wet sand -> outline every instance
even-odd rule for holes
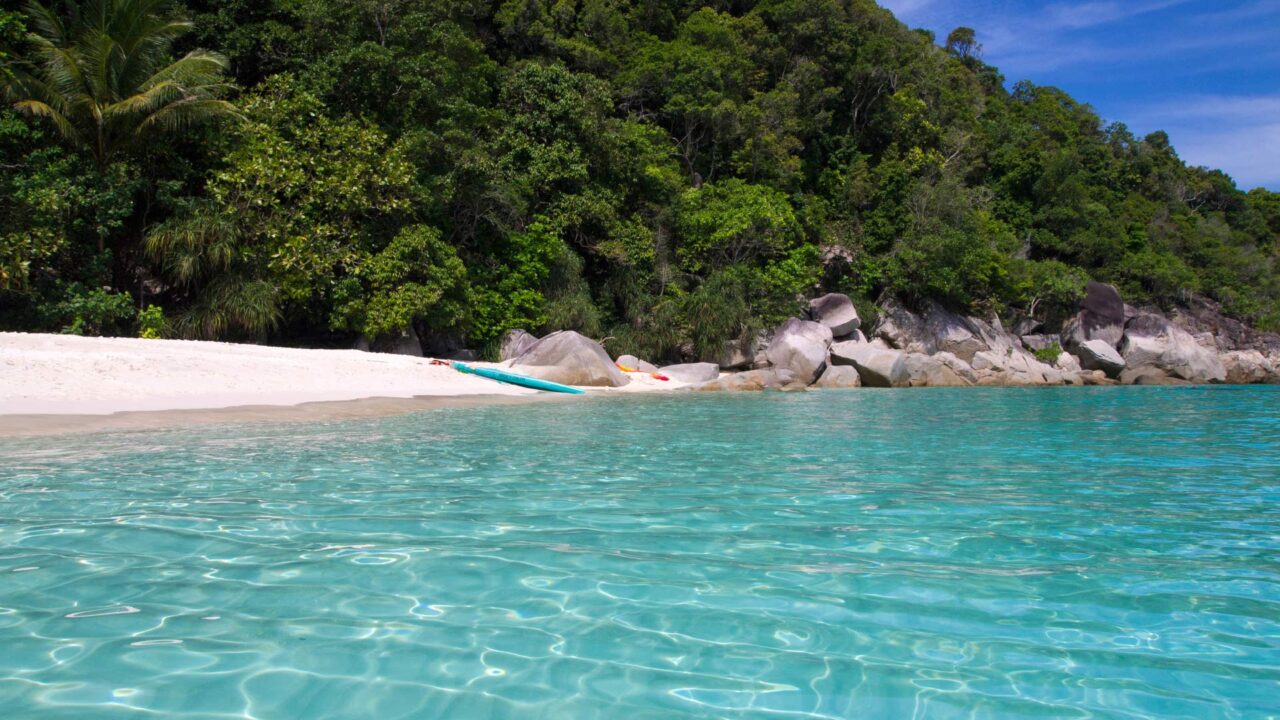
[[[342,401],[310,402],[291,406],[273,405],[251,405],[211,409],[187,409],[121,412],[110,414],[16,414],[0,415],[0,438],[82,434],[99,432],[140,431],[215,424],[230,424],[264,422],[308,422],[393,416],[437,409],[478,407],[493,405],[565,401],[571,396],[539,395],[519,395],[422,396],[411,398],[372,398]]]

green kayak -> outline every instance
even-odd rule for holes
[[[573,394],[584,394],[583,390],[565,385],[502,370],[491,368],[475,368],[459,362],[452,362],[451,365],[456,371],[472,374],[505,383],[541,390]]]

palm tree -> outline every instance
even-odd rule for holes
[[[193,25],[168,13],[169,0],[64,0],[58,5],[62,13],[33,0],[25,9],[30,31],[27,38],[31,48],[25,62],[19,63],[5,90],[17,110],[49,120],[68,142],[87,151],[102,171],[119,152],[136,147],[163,131],[180,130],[199,122],[238,115],[233,105],[219,97],[233,86],[223,80],[228,61],[219,54],[197,49],[174,61],[169,54],[173,42]]]

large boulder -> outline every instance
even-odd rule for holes
[[[500,361],[507,361],[517,357],[539,340],[523,329],[515,329],[507,332],[502,339],[500,349]]]
[[[1054,363],[1054,367],[1064,373],[1071,374],[1079,374],[1083,372],[1083,368],[1078,357],[1070,353],[1061,352]]]
[[[1059,338],[1053,335],[1036,334],[1032,335],[1022,335],[1020,339],[1024,348],[1032,352],[1046,350],[1054,346],[1059,344]]]
[[[986,346],[991,351],[1003,353],[1020,352],[1024,349],[1020,337],[1005,330],[998,316],[993,316],[989,321],[974,317],[969,317],[965,319],[978,335]]]
[[[1120,349],[1127,366],[1122,378],[1127,374],[1131,380],[1152,375],[1145,370],[1152,369],[1171,377],[1194,383],[1220,383],[1226,381],[1226,370],[1217,353],[1200,345],[1190,334],[1159,315],[1143,314],[1131,319],[1126,326]]]
[[[931,354],[937,350],[936,346],[926,328],[923,318],[908,309],[894,297],[886,295],[880,299],[878,320],[872,331],[872,336],[885,342],[889,347],[912,353]]]
[[[932,356],[936,360],[946,366],[949,370],[968,382],[970,384],[975,384],[977,379],[976,373],[970,364],[950,353],[944,352],[939,352]]]
[[[851,366],[858,371],[863,385],[873,387],[903,387],[910,384],[910,375],[907,368],[904,353],[896,350],[882,349],[868,343],[842,342],[831,346],[831,359],[833,364]]]
[[[794,373],[786,369],[762,369],[724,375],[717,379],[702,383],[691,389],[699,391],[724,391],[728,392],[778,390],[788,391],[803,390],[807,384],[798,381]]]
[[[872,334],[891,347],[910,353],[930,355],[940,352],[948,352],[969,364],[978,352],[988,351],[1002,353],[1022,346],[1021,340],[1005,331],[997,317],[989,321],[973,317],[964,317],[947,309],[939,303],[930,301],[922,314],[913,313],[895,299],[888,297],[881,300],[881,316]]]
[[[1217,349],[1221,352],[1240,350],[1257,350],[1265,354],[1280,352],[1280,334],[1258,331],[1233,318],[1226,316],[1218,302],[1199,295],[1191,295],[1186,303],[1175,308],[1171,316],[1172,323],[1201,338],[1206,333],[1211,334]]]
[[[828,350],[832,343],[833,337],[831,329],[822,324],[797,318],[790,318],[779,327],[765,352],[765,357],[774,369],[787,369],[794,373],[797,381],[810,384],[818,378],[827,364]]]
[[[1234,351],[1223,354],[1221,358],[1226,371],[1226,382],[1232,384],[1253,384],[1275,382],[1277,378],[1277,370],[1266,356],[1255,349],[1245,351]]]
[[[1080,375],[1080,379],[1085,386],[1112,386],[1120,384],[1119,380],[1107,378],[1104,372],[1098,370],[1094,371],[1086,371]]]
[[[1040,361],[1026,351],[1019,349],[1010,349],[1003,352],[985,351],[976,354],[972,364],[973,369],[979,373],[979,385],[1007,385],[1014,386],[1063,384],[1066,380],[1063,372]]]
[[[1118,381],[1123,384],[1134,385],[1163,386],[1185,386],[1194,384],[1186,380],[1171,375],[1162,369],[1152,366],[1142,366],[1133,368],[1128,368],[1122,372]]]
[[[1125,360],[1113,346],[1101,339],[1095,339],[1082,342],[1077,349],[1080,366],[1087,370],[1102,370],[1108,377],[1113,379],[1118,378],[1126,366]]]
[[[1126,322],[1126,306],[1115,287],[1107,284],[1089,281],[1086,287],[1086,296],[1081,300],[1079,312],[1065,323],[1061,332],[1062,346],[1074,354],[1078,354],[1077,350],[1080,344],[1086,341],[1096,339],[1104,341],[1114,347],[1118,346],[1122,339]]]
[[[1100,339],[1116,346],[1122,338],[1125,321],[1125,305],[1117,289],[1112,285],[1091,281],[1086,284],[1086,294],[1080,305],[1079,319],[1087,339]]]
[[[1033,318],[1024,317],[1015,321],[1012,328],[1013,334],[1020,337],[1039,333],[1042,329],[1044,324],[1043,321]]]
[[[616,364],[620,366],[634,369],[636,371],[650,373],[655,372],[659,369],[656,366],[633,355],[625,354],[617,358]]]
[[[419,336],[414,329],[410,327],[400,334],[393,336],[384,336],[371,340],[366,336],[362,335],[353,343],[353,349],[365,352],[373,352],[404,355],[418,357],[425,357],[424,349]],[[433,354],[434,357],[447,357],[443,354]]]
[[[659,373],[666,376],[672,380],[689,384],[698,384],[718,378],[720,373],[720,367],[715,363],[703,362],[701,363],[689,363],[665,366],[657,370]]]
[[[813,387],[820,388],[856,388],[862,386],[860,375],[853,366],[833,365],[828,366],[819,379],[814,383]]]
[[[991,329],[948,310],[934,301],[929,307],[925,316],[925,326],[930,338],[933,348],[931,352],[948,352],[967,362],[971,362],[976,353],[990,349],[989,337],[995,334]]]
[[[373,351],[377,352],[418,357],[424,357],[423,347],[419,337],[412,328],[408,328],[399,335],[381,338],[371,344]]]
[[[906,355],[905,361],[911,387],[966,387],[974,384],[974,380],[961,375],[945,358],[949,358],[956,363],[964,363],[950,353],[941,353],[931,356],[913,353]],[[968,375],[972,378],[974,374],[970,368]]]
[[[513,371],[558,383],[581,386],[621,387],[630,381],[616,366],[606,351],[600,344],[573,331],[558,331],[539,339],[513,360],[511,367]]]
[[[811,320],[824,325],[831,329],[833,337],[838,338],[846,337],[857,331],[860,325],[860,319],[853,304],[848,296],[840,293],[831,293],[814,299],[810,301],[808,314]]]
[[[762,358],[763,351],[768,345],[771,337],[763,332],[754,334],[745,334],[741,337],[726,342],[720,354],[711,360],[717,363],[722,370],[737,370],[753,368]]]

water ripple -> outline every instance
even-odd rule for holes
[[[0,704],[11,717],[338,718],[669,718],[1040,717],[1073,718],[1259,718],[1280,716],[1280,399],[1277,388],[1127,388],[1123,389],[812,392],[802,395],[589,399],[583,402],[441,411],[381,420],[241,426],[0,442]]]

